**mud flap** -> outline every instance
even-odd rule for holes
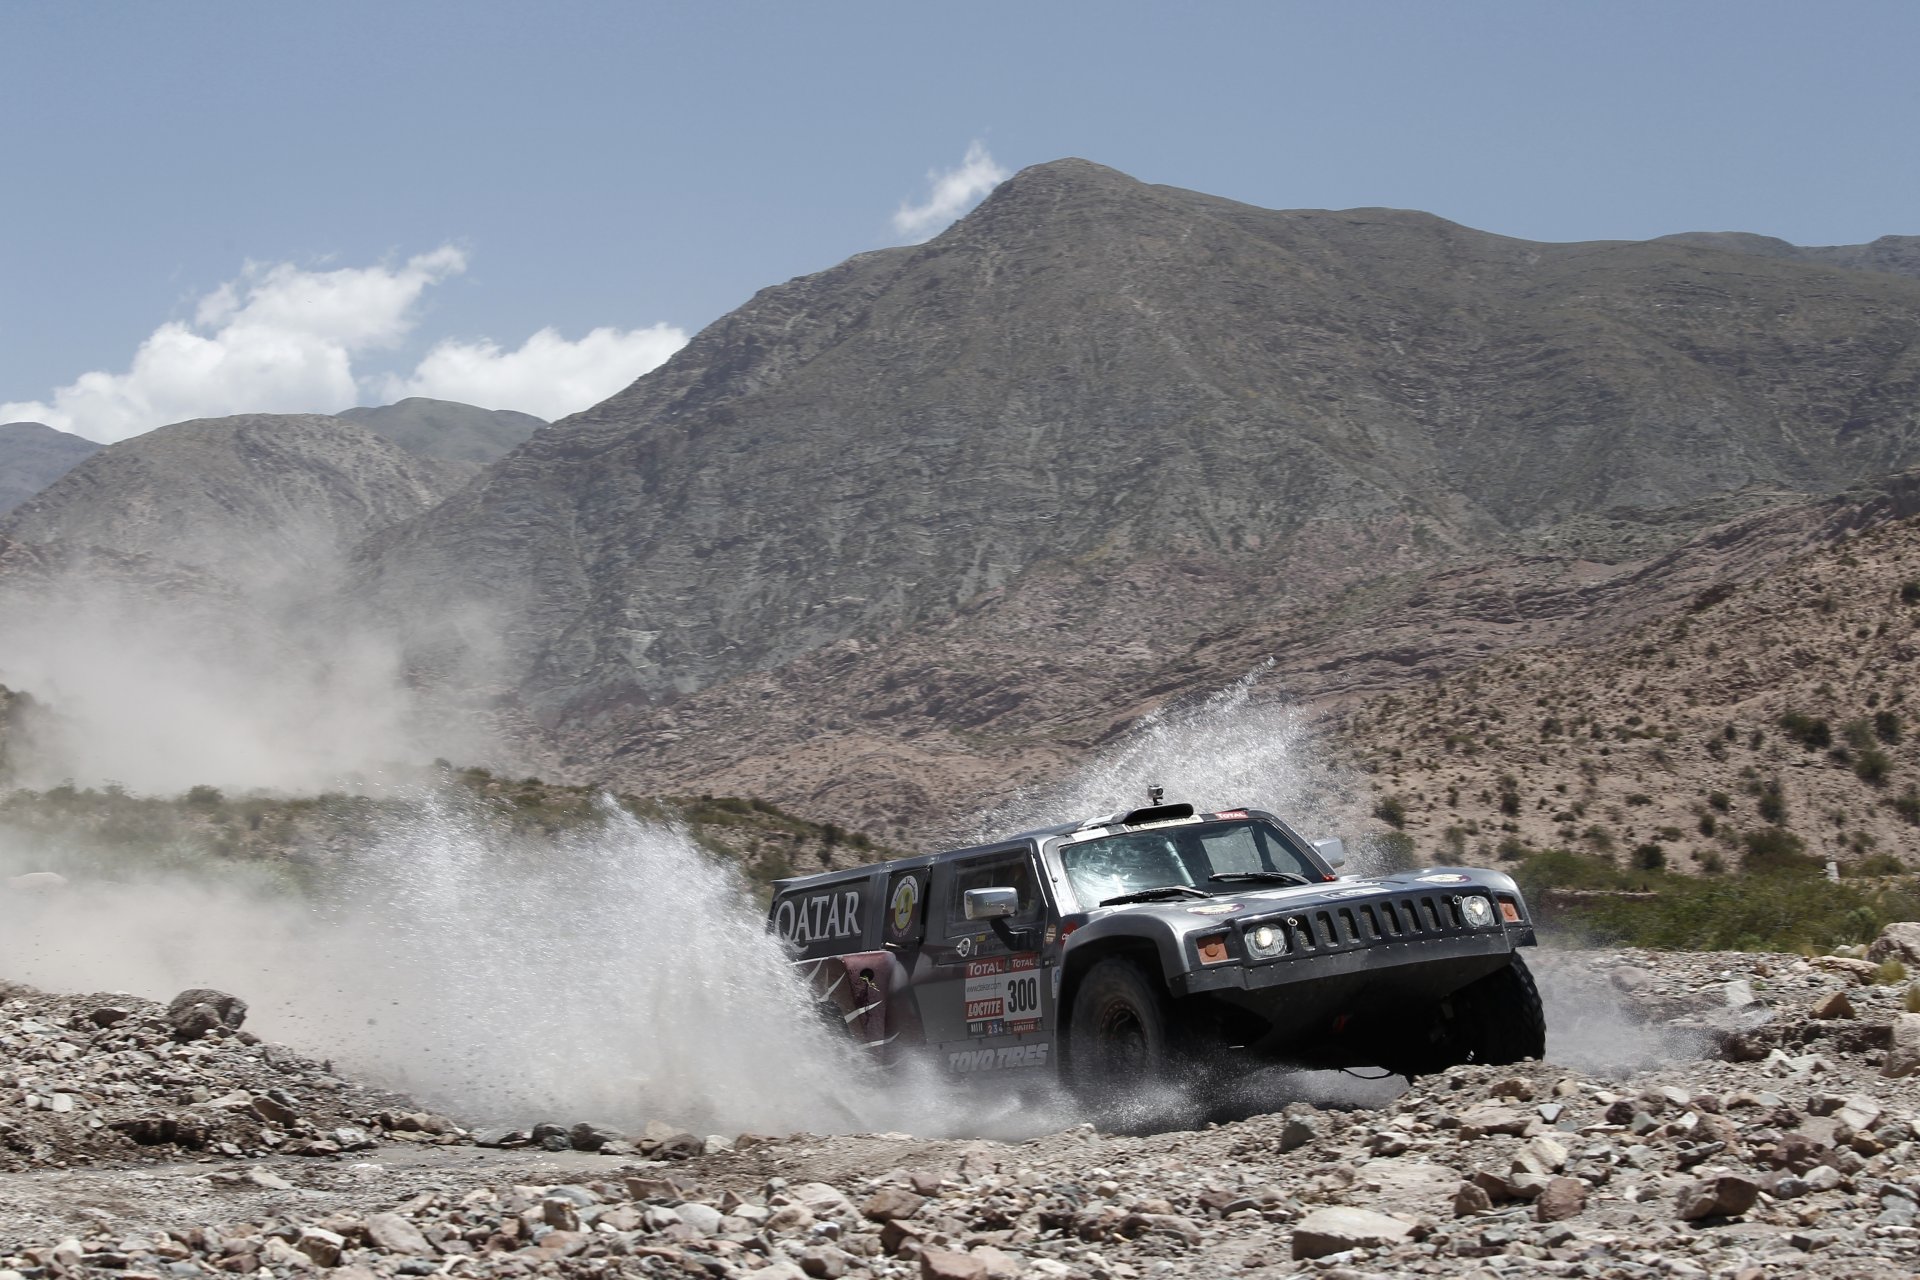
[[[865,1047],[873,1061],[887,1066],[896,1061],[905,1046],[918,1040],[908,1023],[914,1021],[910,1001],[906,998],[907,975],[892,952],[879,951],[848,954],[798,962],[796,967],[807,977],[814,997],[827,1021],[840,1024],[855,1042]]]

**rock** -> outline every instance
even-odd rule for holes
[[[572,1126],[568,1133],[571,1149],[590,1152],[601,1150],[608,1142],[624,1141],[625,1135],[621,1131],[608,1127],[581,1122]]]
[[[132,1015],[131,1011],[118,1006],[102,1006],[92,1010],[88,1015],[88,1020],[98,1027],[105,1028],[119,1024]]]
[[[1558,1141],[1541,1134],[1525,1143],[1515,1155],[1512,1168],[1515,1173],[1526,1172],[1536,1174],[1554,1174],[1564,1170],[1569,1156],[1568,1149]]]
[[[215,1029],[237,1030],[243,1025],[247,1009],[246,1003],[237,997],[213,989],[190,989],[177,994],[168,1005],[166,1017],[176,1040],[191,1041],[199,1039]]]
[[[1291,1257],[1296,1260],[1317,1258],[1350,1249],[1391,1247],[1408,1239],[1413,1229],[1410,1223],[1366,1209],[1338,1206],[1317,1208],[1296,1225],[1292,1234]]]
[[[989,1245],[977,1245],[971,1251],[971,1255],[985,1266],[988,1280],[1017,1280],[1023,1269],[1021,1258]]]
[[[248,1169],[246,1177],[249,1182],[261,1188],[279,1190],[293,1190],[293,1183],[260,1166],[255,1166]]]
[[[1459,1132],[1462,1139],[1473,1139],[1495,1134],[1519,1136],[1531,1125],[1537,1121],[1532,1116],[1511,1108],[1489,1105],[1472,1107],[1459,1117]]]
[[[1871,985],[1877,980],[1878,965],[1865,960],[1838,956],[1816,956],[1809,963],[1818,968],[1846,976],[1857,985]]]
[[[297,1120],[298,1114],[294,1109],[267,1095],[258,1095],[250,1099],[250,1109],[262,1120],[282,1126],[290,1126]]]
[[[1920,966],[1920,922],[1897,922],[1888,924],[1867,950],[1866,960],[1878,964],[1894,958],[1909,966]]]
[[[925,1248],[920,1255],[920,1274],[923,1280],[987,1280],[988,1270],[985,1262],[969,1254],[938,1248]]]
[[[1851,1019],[1855,1017],[1855,1010],[1844,990],[1835,990],[1813,1003],[1809,1010],[1811,1017],[1820,1020]]]
[[[344,1237],[332,1231],[317,1227],[306,1227],[301,1229],[294,1247],[314,1263],[326,1267],[333,1267],[339,1264],[346,1243]]]
[[[851,1201],[835,1187],[821,1182],[809,1182],[794,1188],[788,1193],[818,1218],[831,1217],[852,1217],[855,1211]]]
[[[1304,1116],[1293,1116],[1286,1119],[1282,1125],[1277,1144],[1281,1153],[1291,1152],[1314,1141],[1319,1135],[1319,1128],[1311,1118]]]
[[[704,1203],[690,1201],[677,1206],[681,1221],[703,1235],[712,1235],[720,1231],[724,1216],[719,1209]]]
[[[557,1231],[568,1232],[576,1232],[580,1230],[580,1221],[577,1208],[571,1200],[557,1196],[549,1196],[540,1202],[542,1220]]]
[[[1453,1213],[1457,1217],[1465,1217],[1490,1212],[1493,1206],[1492,1198],[1486,1189],[1472,1182],[1462,1182],[1457,1190],[1452,1202]]]
[[[1920,1013],[1900,1013],[1893,1021],[1889,1046],[1882,1068],[1882,1075],[1895,1079],[1920,1073]]]
[[[31,872],[7,878],[7,886],[12,892],[29,893],[50,893],[65,889],[69,883],[66,877],[54,872]]]
[[[1677,1213],[1682,1220],[1694,1221],[1706,1218],[1731,1217],[1746,1213],[1756,1202],[1761,1190],[1760,1184],[1754,1180],[1740,1175],[1722,1175],[1709,1179],[1683,1185],[1677,1195]]]
[[[364,1226],[367,1237],[374,1246],[386,1252],[414,1256],[426,1256],[435,1252],[423,1233],[411,1222],[395,1213],[387,1212],[370,1215],[365,1221]]]
[[[911,1218],[918,1213],[926,1202],[924,1198],[898,1187],[885,1187],[870,1197],[860,1206],[860,1213],[869,1220],[880,1222]]]
[[[1738,979],[1727,983],[1723,989],[1723,1002],[1727,1008],[1738,1010],[1758,1003],[1751,982],[1745,979]]]
[[[851,1265],[857,1261],[840,1248],[828,1245],[820,1245],[802,1250],[797,1257],[797,1262],[801,1270],[814,1280],[838,1280],[846,1275]]]
[[[1579,1179],[1567,1177],[1554,1177],[1547,1184],[1533,1204],[1536,1220],[1544,1223],[1560,1221],[1577,1215],[1583,1211],[1587,1203],[1588,1187]]]
[[[1876,1126],[1882,1114],[1882,1109],[1877,1101],[1864,1095],[1848,1095],[1832,1115],[1842,1125],[1858,1133],[1871,1132]]]

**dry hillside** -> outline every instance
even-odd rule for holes
[[[1866,870],[1883,854],[1913,865],[1920,852],[1920,701],[1908,697],[1920,651],[1920,519],[1889,520],[1801,555],[1750,580],[1709,587],[1681,609],[1590,646],[1515,649],[1415,692],[1384,695],[1354,710],[1333,726],[1370,772],[1382,820],[1402,823],[1423,853],[1453,850],[1471,857],[1516,857],[1522,849],[1556,847],[1612,854],[1628,863],[1713,872],[1804,845],[1806,854]]]

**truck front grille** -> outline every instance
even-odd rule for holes
[[[1382,943],[1462,933],[1468,930],[1450,896],[1441,894],[1409,894],[1355,903],[1313,908],[1286,919],[1293,953],[1316,953],[1350,949]]]

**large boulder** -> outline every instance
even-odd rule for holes
[[[1882,1070],[1884,1076],[1896,1078],[1920,1074],[1920,1013],[1902,1013],[1896,1017],[1891,1028],[1890,1045]]]
[[[1888,924],[1868,949],[1867,959],[1877,963],[1891,959],[1898,960],[1909,966],[1920,966],[1920,922],[1896,922]]]
[[[176,1040],[187,1041],[196,1040],[216,1029],[238,1030],[243,1024],[248,1007],[245,1001],[225,992],[202,988],[183,991],[170,1001],[166,1017]]]

